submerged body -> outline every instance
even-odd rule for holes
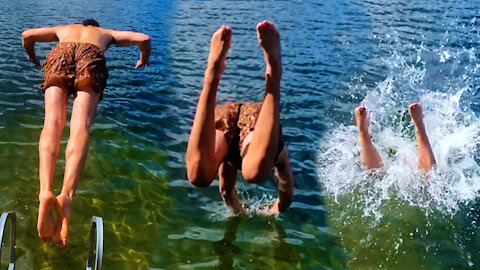
[[[45,242],[51,242],[54,235],[57,246],[64,247],[67,243],[70,214],[76,188],[87,157],[90,128],[93,123],[98,104],[102,97],[108,75],[105,60],[103,54],[112,43],[122,46],[138,46],[140,50],[140,58],[135,67],[142,67],[148,64],[148,60],[150,53],[150,41],[148,36],[140,33],[110,30],[91,25],[84,25],[74,24],[70,25],[32,29],[22,32],[22,42],[31,62],[39,66],[40,62],[36,56],[34,46],[36,42],[61,42],[51,51],[44,64],[44,83],[42,88],[45,95],[45,120],[39,142],[40,172],[39,212],[37,226],[40,239]],[[66,159],[64,179],[61,193],[56,198],[52,192],[52,185],[60,144],[61,135],[65,126],[68,100],[72,93],[74,98],[70,123],[70,135],[66,150]],[[57,213],[57,222],[53,218],[53,213],[54,207]]]

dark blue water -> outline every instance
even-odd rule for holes
[[[326,202],[319,182],[317,157],[319,146],[329,131],[352,122],[352,110],[366,97],[367,93],[393,76],[407,74],[395,82],[407,87],[394,97],[400,105],[419,98],[426,92],[455,93],[457,86],[471,86],[462,100],[464,107],[476,115],[480,109],[476,63],[480,21],[480,2],[432,1],[176,1],[78,1],[74,3],[29,0],[4,2],[0,8],[0,197],[1,210],[15,210],[19,217],[17,269],[82,269],[87,254],[89,222],[92,215],[104,216],[105,224],[105,246],[104,269],[417,269],[477,269],[479,260],[477,238],[462,243],[469,255],[448,257],[452,264],[438,263],[438,256],[428,251],[428,245],[457,245],[449,233],[433,238],[418,238],[402,258],[391,252],[400,238],[387,231],[379,239],[390,239],[385,246],[368,253],[369,247],[360,246],[365,237],[359,234],[345,238],[345,229],[355,232],[379,230],[360,216],[352,214],[353,221],[345,222],[341,217],[348,216],[349,203]],[[261,101],[264,93],[264,61],[256,40],[255,25],[262,20],[272,20],[280,30],[283,67],[281,114],[284,136],[290,151],[295,183],[294,203],[286,214],[274,219],[255,216],[248,218],[228,218],[217,191],[217,185],[204,189],[193,188],[185,179],[185,149],[202,83],[211,34],[222,24],[233,27],[233,42],[218,95],[218,102],[239,101]],[[78,189],[71,222],[70,246],[63,250],[39,242],[35,231],[38,185],[38,139],[43,123],[43,97],[40,90],[42,71],[29,63],[21,45],[20,32],[29,28],[81,22],[84,18],[96,18],[103,28],[143,32],[152,38],[152,54],[149,67],[143,70],[133,69],[139,54],[137,49],[112,47],[106,54],[110,78],[92,130],[89,157]],[[240,180],[238,184],[243,199],[250,203],[261,197],[263,202],[276,195],[274,180],[260,185],[246,185]],[[54,187],[59,193],[64,167],[64,152],[60,152]],[[406,72],[411,66],[420,68],[428,74],[409,86],[414,74]],[[37,53],[42,60],[47,55],[53,44],[37,44]],[[438,55],[445,50],[455,57],[445,66]],[[465,226],[475,235],[479,232],[468,217]],[[66,130],[62,142],[63,149],[69,137]],[[393,219],[387,227],[395,227],[399,220]],[[377,258],[358,262],[359,256]],[[453,223],[442,216],[446,225]],[[457,225],[452,234],[461,232]],[[407,267],[401,262],[414,262]]]

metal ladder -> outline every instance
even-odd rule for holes
[[[1,215],[0,220],[0,262],[1,260],[1,254],[3,242],[3,238],[4,232],[8,219],[10,219],[10,259],[8,267],[8,270],[14,270],[15,268],[15,251],[16,229],[16,216],[14,212],[5,212]]]
[[[91,221],[90,240],[89,252],[88,254],[86,270],[92,270],[92,267],[94,256],[93,254],[95,246],[95,269],[100,270],[102,266],[103,250],[103,219],[100,217],[93,216]],[[0,262],[3,243],[3,238],[6,225],[8,220],[10,220],[10,258],[8,268],[8,270],[15,270],[15,252],[16,230],[16,214],[13,212],[4,212],[0,218]]]
[[[95,267],[96,270],[100,270],[102,266],[103,250],[103,219],[100,217],[93,216],[91,221],[90,240],[89,254],[88,255],[86,270],[92,270],[92,265],[94,245],[95,238],[96,238]]]

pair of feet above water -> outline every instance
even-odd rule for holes
[[[423,119],[422,108],[419,103],[413,103],[409,105],[409,113],[415,129],[418,147],[418,166],[421,171],[425,172],[430,171],[435,164],[435,159],[427,135]],[[360,106],[355,109],[355,116],[358,128],[359,143],[362,150],[361,157],[363,163],[367,170],[372,169],[377,169],[383,167],[383,163],[379,154],[373,144],[368,130],[369,124],[369,119],[367,115],[367,111],[364,106]]]

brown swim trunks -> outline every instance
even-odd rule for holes
[[[227,103],[216,107],[215,112],[215,128],[218,130],[223,131],[229,147],[228,153],[226,159],[239,158],[243,143],[248,134],[253,131],[261,109],[262,103]],[[276,159],[283,149],[284,145],[281,128],[280,129],[280,134]]]
[[[106,86],[106,82],[108,77],[108,71],[106,65],[106,61],[102,49],[95,45],[90,43],[68,42],[62,42],[55,46],[47,57],[43,65],[44,73],[44,82],[42,86],[43,93],[49,86],[55,86],[68,87],[71,93],[75,93],[75,85],[87,77],[93,84],[93,88],[97,93],[101,93],[100,100],[103,98],[103,91]]]

